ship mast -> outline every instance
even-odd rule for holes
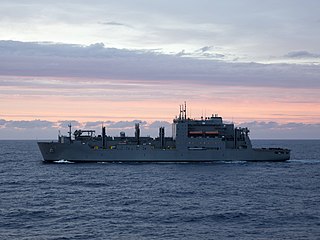
[[[184,104],[180,105],[179,118],[179,120],[186,120],[187,118],[187,107],[186,102],[185,100]]]

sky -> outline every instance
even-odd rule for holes
[[[59,131],[67,133],[66,127],[71,121],[74,128],[92,128],[99,132],[102,124],[107,126],[108,135],[115,135],[124,130],[130,135],[134,130],[134,124],[140,122],[143,135],[157,136],[159,126],[166,126],[166,134],[170,136],[172,119],[178,114],[179,105],[187,100],[189,117],[196,118],[218,113],[227,122],[233,122],[239,126],[248,126],[251,130],[251,137],[263,139],[320,139],[320,44],[320,0],[283,0],[279,1],[231,0],[183,0],[119,0],[115,1],[91,0],[50,1],[46,0],[0,0],[0,139],[55,139]]]

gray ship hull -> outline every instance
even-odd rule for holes
[[[287,161],[290,157],[290,151],[286,149],[265,148],[259,149],[252,148],[246,149],[232,149],[222,148],[218,150],[201,148],[183,149],[162,149],[154,148],[149,145],[125,145],[116,149],[92,148],[86,144],[80,143],[76,143],[68,144],[56,142],[38,142],[38,145],[42,154],[44,161],[49,162],[64,160],[74,162],[204,162],[227,161]]]

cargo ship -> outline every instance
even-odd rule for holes
[[[57,141],[45,142],[38,142],[38,145],[45,162],[70,161],[68,162],[205,162],[228,161],[285,161],[290,159],[290,150],[285,148],[256,148],[252,147],[248,128],[237,127],[232,123],[225,123],[222,118],[215,113],[209,117],[202,117],[198,119],[192,119],[187,116],[187,108],[185,103],[180,108],[179,114],[173,119],[172,128],[172,136],[169,137],[165,136],[165,127],[160,127],[158,136],[154,138],[152,137],[140,136],[140,128],[139,123],[135,123],[135,132],[134,136],[127,136],[125,132],[120,132],[119,136],[108,136],[106,127],[102,126],[101,134],[96,135],[94,130],[75,130],[72,134],[72,128],[70,124],[68,135],[64,136],[59,134]]]

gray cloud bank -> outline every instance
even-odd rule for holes
[[[166,121],[156,121],[149,123],[141,120],[123,121],[109,121],[103,122],[101,121],[81,123],[75,120],[65,121],[56,121],[58,122],[39,120],[27,120],[16,121],[0,119],[0,139],[56,139],[59,130],[66,135],[68,123],[72,123],[74,129],[91,129],[96,130],[96,134],[100,134],[102,124],[107,127],[107,131],[108,135],[116,136],[119,135],[120,131],[125,131],[130,136],[134,136],[134,123],[140,123],[141,129],[141,134],[145,136],[149,135],[154,137],[158,135],[158,128],[164,125],[167,136],[171,136],[171,123]],[[251,137],[254,139],[319,139],[320,133],[320,123],[315,124],[295,123],[294,122],[283,124],[275,122],[261,122],[255,121],[253,122],[247,122],[239,124],[240,127],[248,127],[251,131]]]
[[[241,127],[247,127],[251,130],[251,134],[254,138],[263,139],[267,138],[272,139],[272,138],[283,139],[319,139],[320,133],[320,123],[311,124],[303,123],[298,123],[292,122],[283,124],[272,121],[266,122],[252,121],[254,122],[246,122],[239,125]]]
[[[97,135],[101,133],[102,124],[107,127],[107,131],[108,135],[114,136],[118,136],[121,131],[125,131],[127,135],[134,136],[134,131],[135,123],[139,123],[141,128],[141,132],[145,135],[153,136],[157,136],[159,127],[163,125],[166,129],[166,134],[171,136],[171,123],[164,121],[156,121],[149,123],[145,121],[140,120],[124,121],[106,121],[84,122],[82,123],[75,120],[54,121],[50,121],[35,119],[37,120],[10,120],[0,119],[0,139],[55,139],[59,131],[66,134],[68,130],[68,125],[71,124],[73,128],[73,130],[78,129],[90,129],[95,130]]]
[[[61,44],[11,41],[0,41],[0,75],[13,76],[34,76],[67,77],[96,78],[119,80],[144,80],[149,81],[156,80],[179,81],[188,81],[206,84],[232,86],[255,86],[300,88],[320,88],[320,83],[319,79],[320,73],[320,69],[318,65],[275,64],[268,64],[225,62],[220,60],[206,59],[200,59],[188,56],[183,56],[188,54],[169,55],[158,53],[152,51],[120,49],[105,47],[103,43],[98,43],[86,46],[71,44]],[[208,51],[211,47],[202,47],[198,52],[219,58],[223,58],[223,55],[216,54]],[[299,53],[289,53],[288,57],[298,57]],[[304,55],[300,51],[300,56]]]
[[[302,59],[307,58],[320,58],[320,54],[316,53],[312,53],[304,50],[300,51],[296,51],[290,52],[289,53],[285,55],[285,57],[292,58],[298,58]]]

